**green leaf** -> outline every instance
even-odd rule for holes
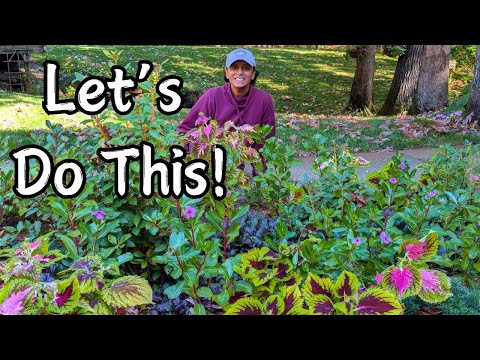
[[[125,263],[130,261],[134,258],[132,253],[128,252],[117,257],[116,265],[119,266]]]
[[[176,249],[180,247],[185,244],[186,240],[185,241],[185,236],[183,232],[175,233],[177,232],[172,232],[172,233],[169,240],[169,245],[172,249]]]
[[[170,300],[177,298],[182,293],[184,286],[185,288],[186,282],[184,281],[180,281],[164,290],[164,295],[166,295]]]
[[[243,292],[249,295],[253,294],[253,286],[248,282],[244,280],[239,280],[241,281],[237,281],[236,286],[236,292]]]
[[[213,298],[215,302],[216,301],[219,306],[224,307],[228,302],[230,298],[230,295],[228,291],[227,290],[223,290],[222,292],[217,295],[216,294]]]
[[[232,222],[236,222],[236,221],[247,213],[251,205],[245,204],[235,211],[231,219]]]
[[[58,234],[67,251],[69,255],[72,259],[76,259],[80,256],[77,253],[77,248],[73,240],[66,236],[62,234]]]
[[[222,223],[223,225],[223,220],[219,215],[218,213],[214,211],[209,211],[211,212],[207,212],[205,215],[209,223],[210,224],[217,230],[223,232],[224,230]]]
[[[213,297],[213,293],[211,289],[207,287],[200,287],[197,291],[197,295],[204,298],[209,298]]]
[[[206,311],[204,306],[202,305],[204,304],[195,304],[195,306],[193,308],[193,314],[198,315],[206,315]]]

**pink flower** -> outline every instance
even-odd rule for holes
[[[250,148],[249,150],[248,148],[248,154],[250,155],[254,155],[252,156],[256,155],[256,150],[252,148]]]
[[[217,129],[216,132],[216,137],[220,137],[222,134],[222,130],[221,129]]]
[[[36,255],[32,258],[37,261],[42,261],[43,259],[43,257],[39,255]]]
[[[470,181],[475,182],[479,180],[479,176],[477,175],[471,175],[470,180]]]
[[[355,239],[354,237],[353,243],[358,246],[359,245],[361,244],[361,239],[360,237],[356,237]]]
[[[22,250],[19,248],[17,248],[14,250],[15,254],[20,255],[22,254]]]
[[[383,273],[379,273],[381,274],[377,274],[375,277],[375,281],[378,283],[376,284],[381,284],[381,283],[383,279]]]
[[[206,137],[210,137],[210,135],[212,130],[212,126],[211,124],[203,128],[203,132]]]
[[[205,116],[201,116],[197,119],[197,123],[200,124],[207,124],[208,122],[208,118]]]
[[[106,215],[106,212],[105,212],[101,210],[95,210],[97,211],[93,211],[92,210],[91,215],[96,217],[99,220],[103,220],[105,215]]]
[[[406,169],[406,165],[405,162],[401,162],[398,167],[399,168],[402,170],[405,170]]]
[[[183,215],[184,215],[186,219],[190,219],[194,217],[196,212],[197,211],[193,208],[189,206],[187,206],[185,210]]]
[[[359,157],[358,160],[359,164],[364,165],[368,164],[368,161],[366,159]]]
[[[390,183],[395,184],[399,181],[395,178],[391,178],[389,181]]]

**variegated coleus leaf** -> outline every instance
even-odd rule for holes
[[[328,296],[321,294],[315,295],[310,296],[305,300],[307,305],[311,309],[311,314],[324,315],[329,315],[333,314],[334,310],[334,305],[332,301]]]
[[[126,307],[152,303],[153,295],[152,290],[148,282],[144,279],[138,276],[124,276],[113,281],[109,288],[103,290],[102,293],[103,300],[110,305],[121,308],[126,308]]]
[[[331,299],[334,299],[335,290],[335,286],[332,281],[328,278],[321,278],[317,275],[309,273],[302,287],[302,292],[306,300],[309,296],[321,295],[325,295]]]
[[[427,302],[432,303],[437,303],[442,302],[446,300],[452,296],[451,289],[451,285],[450,278],[445,274],[439,271],[433,270],[426,270],[420,269],[421,279],[421,289],[418,294],[421,299]]]
[[[263,261],[264,260],[271,261],[271,262],[275,261],[279,259],[279,255],[270,249],[266,247],[262,247],[264,248],[259,249],[259,260]]]
[[[79,314],[84,315],[112,315],[114,310],[102,300],[97,298],[93,299],[85,300],[81,299],[79,302]]]
[[[291,278],[291,274],[290,273],[293,268],[293,266],[290,260],[286,259],[282,259],[273,263],[274,274],[274,278],[282,282],[290,279]]]
[[[403,310],[401,304],[397,300],[394,294],[391,293],[386,290],[376,287],[369,289],[361,294],[360,294],[357,306],[354,312],[359,315],[396,315],[400,314]]]
[[[421,288],[421,277],[420,272],[417,267],[411,266],[406,266],[402,268],[393,266],[385,270],[382,281],[382,287],[394,293],[397,297],[397,298],[401,299],[418,294]]]
[[[342,302],[338,302],[334,303],[334,307],[336,311],[336,313],[338,313],[342,315],[353,315],[353,311],[354,309],[351,303],[350,302],[346,302],[340,301]]]
[[[423,261],[427,261],[434,257],[437,254],[439,245],[439,238],[437,233],[431,230],[426,236],[419,241],[407,241],[403,243],[399,249],[400,252],[403,248],[406,252],[406,255],[409,259],[414,260]]]
[[[3,286],[0,292],[0,314],[5,315],[14,315],[23,314],[31,296],[35,285],[28,280],[21,279],[19,280],[14,280],[9,284]]]
[[[276,295],[271,295],[264,303],[264,313],[267,315],[282,315],[284,312],[285,308],[285,304],[283,300],[280,296]]]
[[[101,267],[102,263],[102,259],[98,256],[86,256],[76,261],[70,266],[70,270],[79,270],[87,272],[92,272],[99,269]]]
[[[69,279],[62,281],[57,281],[57,288],[54,293],[54,297],[50,305],[50,310],[55,313],[59,314],[63,314],[72,313],[76,308],[79,302],[80,296],[80,290],[78,280],[75,276],[71,276]]]
[[[263,305],[260,300],[249,297],[243,298],[239,300],[234,304],[226,311],[225,315],[262,315],[264,312]]]
[[[80,292],[83,294],[92,292],[96,290],[103,290],[104,285],[103,284],[103,275],[100,271],[90,272],[82,271],[78,271],[76,274],[77,280],[78,278],[80,288]]]
[[[233,269],[245,279],[249,279],[256,287],[264,284],[271,280],[275,275],[277,269],[272,269],[271,265],[274,259],[270,249],[264,247],[263,249],[255,248],[243,255],[240,266],[235,266]]]
[[[337,279],[335,285],[335,294],[338,298],[343,299],[346,297],[350,297],[355,295],[358,291],[358,280],[356,276],[352,273],[347,271],[343,271]]]
[[[296,286],[288,287],[281,292],[280,296],[283,300],[285,307],[283,315],[288,315],[299,314],[301,309],[303,309],[303,305],[304,301],[302,297],[302,294],[297,284]]]

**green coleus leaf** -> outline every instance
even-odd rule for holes
[[[138,276],[124,276],[113,281],[109,288],[102,290],[103,300],[108,304],[117,307],[125,308],[126,307],[153,303],[152,298],[153,296],[151,287],[146,280]]]
[[[332,299],[334,298],[335,290],[335,286],[332,281],[328,278],[321,278],[317,275],[309,273],[306,280],[302,287],[302,292],[306,300],[310,296],[320,295],[324,295]]]
[[[347,271],[343,271],[337,279],[335,286],[335,295],[341,299],[345,297],[350,297],[356,294],[358,290],[358,280],[356,276],[352,273]]]
[[[63,281],[57,281],[57,289],[54,294],[54,298],[50,306],[51,311],[58,314],[62,314],[73,313],[77,306],[81,295],[79,284],[76,276],[72,276],[68,279]]]
[[[421,289],[418,294],[421,299],[427,302],[432,303],[437,303],[442,302],[446,300],[452,296],[451,289],[451,285],[450,278],[445,274],[439,271],[435,270],[426,270],[420,269],[421,279]]]
[[[402,268],[393,266],[385,270],[383,274],[382,283],[381,282],[382,287],[393,292],[397,297],[397,298],[401,299],[418,294],[421,288],[421,278],[420,271],[416,267],[408,265]]]
[[[263,315],[264,311],[262,303],[258,299],[248,298],[243,298],[235,302],[226,312],[225,315]]]
[[[321,294],[317,294],[319,295],[315,295],[309,296],[306,300],[306,304],[310,309],[312,314],[327,315],[333,314],[334,310],[334,305],[331,299],[327,295]]]
[[[371,288],[364,292],[365,293],[360,294],[357,307],[354,312],[359,315],[396,315],[400,314],[403,310],[401,305],[396,299],[395,295],[381,288],[375,287],[376,288]]]
[[[432,231],[419,241],[406,241],[400,246],[399,251],[403,249],[406,251],[406,255],[409,259],[414,260],[423,261],[427,261],[435,257],[438,251],[439,243],[439,237],[437,233]]]
[[[268,315],[280,315],[284,313],[285,308],[285,304],[283,300],[280,296],[276,295],[271,295],[264,303],[265,314]]]

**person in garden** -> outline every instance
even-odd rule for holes
[[[273,99],[270,94],[255,87],[255,83],[258,75],[256,60],[251,51],[243,48],[239,48],[230,52],[227,57],[224,70],[225,78],[225,85],[208,89],[192,108],[177,128],[178,132],[184,134],[197,127],[197,120],[202,116],[218,121],[220,127],[228,121],[233,121],[236,128],[244,125],[269,125],[273,127],[267,138],[275,136],[276,130],[276,124]],[[263,145],[254,143],[250,145],[258,151]],[[263,156],[261,156],[264,170],[266,166]],[[252,174],[256,175],[255,167]]]

